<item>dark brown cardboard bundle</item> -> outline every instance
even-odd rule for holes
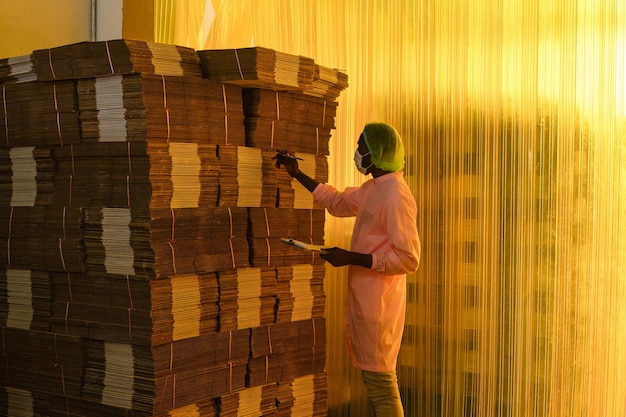
[[[83,141],[150,141],[184,142],[243,145],[245,141],[241,88],[195,77],[163,76],[148,74],[134,74],[130,75],[119,75],[78,80],[78,92]]]
[[[0,188],[6,192],[0,194],[0,202],[4,205],[18,206],[49,205],[74,207],[149,208],[178,208],[213,207],[217,206],[218,190],[219,162],[215,145],[190,143],[125,142],[121,143],[95,143],[60,146],[19,147],[0,150]]]
[[[0,327],[2,342],[0,349],[0,378],[0,385],[26,389],[34,391],[53,393],[77,397],[81,395],[82,374],[85,363],[84,347],[80,338],[71,336],[61,335],[44,332],[4,327]]]
[[[20,83],[33,81],[37,81],[37,76],[34,70],[32,60],[32,54],[24,55],[0,59],[0,83]]]
[[[112,40],[92,42],[83,42],[46,49],[42,49],[33,51],[34,68],[40,80],[50,80],[90,78],[115,74],[148,73],[161,75],[200,76],[199,60],[194,50],[187,47],[152,42],[127,39]]]
[[[241,331],[209,334],[152,347],[146,347],[129,344],[91,340],[86,341],[86,364],[82,398],[87,401],[111,407],[121,408],[151,415],[168,415],[169,411],[180,410],[184,407],[190,406],[213,412],[214,404],[211,399],[230,392],[241,389],[245,386],[246,365],[249,354],[249,330]]]
[[[75,335],[87,338],[149,346],[162,344],[217,331],[219,293],[216,273],[196,275],[179,275],[156,280],[141,281],[110,275],[51,273],[54,298],[52,304],[52,317],[49,317],[50,329],[54,333]]]
[[[48,145],[57,144],[61,145],[81,142],[81,136],[80,125],[78,115],[78,103],[76,91],[76,82],[72,80],[67,81],[45,82],[33,82],[2,85],[4,117],[0,118],[0,146],[5,147]]]
[[[324,263],[317,254],[287,245],[279,239],[284,238],[290,238],[318,245],[323,245],[323,234],[325,218],[325,213],[323,209],[255,208],[249,208],[250,225],[248,230],[250,246],[250,261],[253,266],[278,266],[305,263]]]
[[[233,268],[248,266],[247,221],[246,208],[214,208],[154,209],[150,210],[105,208],[85,209],[84,236],[86,266],[93,272],[127,275],[135,275],[139,279],[162,278],[167,276],[183,274],[198,274]]]
[[[44,415],[52,417],[83,416],[129,417],[127,416],[140,417],[149,417],[153,414],[146,412],[141,412],[123,407],[106,405],[97,402],[84,400],[83,398],[58,395],[47,395],[47,402],[49,406]]]
[[[131,409],[140,413],[149,413],[153,411],[157,392],[155,388],[155,361],[150,347],[129,344],[88,339],[84,339],[86,360],[84,368],[84,378],[80,397],[86,401],[116,408]]]
[[[48,273],[44,271],[39,271],[24,269],[2,269],[0,271],[0,326],[18,328],[27,330],[48,331],[49,327],[51,298],[51,288]]]
[[[0,389],[0,415],[5,416],[14,416],[49,415],[51,406],[50,401],[51,395],[41,392],[31,390],[27,388],[18,388],[11,386],[2,386]]]
[[[192,403],[200,399],[212,398],[239,390],[245,387],[246,367],[249,355],[249,329],[233,331],[202,335],[198,337],[177,341],[170,344],[162,345],[153,348],[155,376],[156,380],[155,388],[160,397],[155,409],[156,412]]]
[[[326,352],[325,319],[319,318],[305,321],[282,323],[252,329],[251,348],[251,357],[249,361],[249,379],[248,386],[252,387],[266,384],[270,382],[284,382],[305,375],[323,372],[326,358]]]
[[[331,136],[331,128],[314,126],[301,124],[287,120],[274,120],[266,118],[252,117],[246,117],[244,122],[246,130],[246,145],[265,149],[282,150],[288,150],[292,152],[301,152],[319,155],[329,155],[329,143]]]
[[[82,229],[83,223],[82,210],[76,208],[45,206],[30,207],[24,206],[12,207],[0,206],[0,267],[20,269],[28,269],[41,271],[80,272],[84,269],[84,249],[82,239]]]
[[[243,108],[245,117],[259,117],[272,120],[282,120],[304,125],[334,129],[337,103],[320,98],[307,95],[297,92],[280,92],[267,89],[254,88],[243,88]]]
[[[203,77],[226,83],[231,83],[247,87],[255,87],[279,90],[294,90],[301,91],[311,88],[315,69],[314,59],[290,54],[263,47],[251,47],[247,48],[196,51],[200,59]]]

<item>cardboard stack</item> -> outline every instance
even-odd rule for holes
[[[324,367],[325,351],[324,291],[323,287],[324,265],[318,254],[285,245],[279,238],[287,237],[322,246],[324,242],[325,211],[313,201],[312,194],[281,169],[268,180],[276,182],[276,205],[248,204],[249,221],[250,265],[256,268],[274,268],[276,284],[274,294],[276,298],[274,324],[260,323],[252,329],[252,352],[249,364],[249,393],[242,392],[221,398],[221,409],[230,412],[246,398],[257,415],[276,415],[325,415],[327,411]],[[338,95],[347,85],[347,77],[339,71],[320,66],[300,57],[256,47],[248,48],[198,52],[204,76],[224,83],[242,86],[246,145],[250,149],[260,149],[262,153],[285,151],[297,156],[300,169],[320,182],[328,180],[328,160],[330,133],[334,129]],[[301,377],[320,378],[325,384],[303,384],[294,382]],[[264,185],[268,179],[256,163],[256,178],[263,178]],[[268,411],[263,407],[271,398],[278,408]],[[248,201],[259,201],[258,192],[251,192]],[[259,283],[253,285],[258,295]],[[271,383],[279,384],[276,392]]]
[[[189,48],[130,40],[87,42],[36,51],[26,57],[0,60],[0,82],[5,117],[0,120],[0,329],[3,341],[0,353],[0,400],[0,415],[148,416],[211,416],[273,414],[294,415],[298,400],[307,409],[326,410],[325,373],[324,265],[318,254],[281,244],[280,237],[288,237],[323,245],[324,211],[282,170],[275,169],[275,154],[283,148],[299,155],[303,170],[320,181],[327,181],[327,141],[334,124],[336,94],[348,84],[322,76],[314,60],[257,47],[237,52],[235,72],[244,74],[246,82],[227,82],[233,72],[232,51],[195,51]],[[286,126],[293,125],[295,130],[276,130],[278,148],[253,122],[278,121],[278,114],[266,112],[272,96]],[[316,130],[315,147],[309,132],[304,142],[294,140],[303,130]],[[302,377],[325,381],[308,385],[295,382]],[[201,56],[213,56],[208,67]]]

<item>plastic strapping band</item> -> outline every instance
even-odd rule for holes
[[[228,357],[229,371],[229,392],[232,393],[233,389],[233,371],[232,350],[232,331],[229,331],[229,353]]]
[[[130,287],[129,275],[127,275],[126,274],[129,299],[130,307],[126,310],[128,310],[128,321],[129,339],[132,343],[132,323],[131,312],[133,309],[133,304],[132,295]]]
[[[244,76],[241,67],[240,62],[236,48],[234,51],[236,60],[237,62],[238,69],[242,80],[244,80]]]
[[[327,102],[324,98],[323,112],[322,117],[322,125],[323,127],[325,126],[326,110]]]
[[[265,357],[265,383],[268,383],[269,375],[269,357],[267,354]]]
[[[268,237],[271,236],[269,225],[267,212],[266,208],[264,208],[264,212],[266,227],[267,235]]]
[[[172,408],[176,409],[176,375],[174,374],[172,378],[173,378],[173,387],[172,404]]]
[[[69,201],[68,203],[70,207],[72,206],[73,194],[73,178],[75,174],[75,169],[74,150],[73,145],[74,144],[70,145],[71,163],[71,173],[69,179]]]
[[[229,225],[230,229],[229,234],[229,242],[231,254],[232,264],[233,268],[236,268],[236,264],[235,260],[233,242],[232,243],[233,234],[232,229],[233,231],[233,224],[231,208],[229,207],[228,206],[229,220]]]
[[[165,76],[162,75],[163,97],[164,107],[166,115],[167,133],[167,138],[166,142],[169,143],[170,139],[170,135],[171,131],[170,124],[169,110],[167,106],[167,100],[166,85]]]
[[[134,306],[132,297],[132,293],[130,283],[129,275],[126,275],[127,285],[129,300],[130,305],[130,309],[134,309]]]
[[[171,233],[171,238],[168,243],[171,249],[172,257],[172,262],[174,273],[174,275],[177,275],[176,261],[175,256],[175,249],[173,244],[175,241],[175,216],[174,209],[171,209],[172,220]]]
[[[57,344],[57,334],[54,334],[54,340],[55,350],[56,362],[54,365],[55,367],[60,366],[61,374],[62,381],[63,395],[66,395],[65,381],[64,376],[64,365],[59,363],[58,351]]]
[[[71,274],[69,271],[67,274],[68,287],[69,295],[70,302],[73,302],[73,297],[71,279]]]
[[[127,309],[128,315],[128,327],[129,337],[129,341],[132,342],[132,324],[131,313],[132,309],[130,308]]]
[[[276,115],[277,115],[276,119],[279,120],[280,120],[280,113],[279,96],[279,92],[277,91],[275,92],[276,98]]]
[[[59,249],[61,261],[63,269],[63,271],[67,272],[67,270],[64,258],[62,244],[66,237],[66,227],[65,223],[66,213],[66,207],[64,207],[63,210],[63,217],[62,221],[63,233],[63,237],[59,238]]]
[[[171,342],[170,345],[170,357],[169,372],[166,376],[162,391],[162,393],[159,400],[159,404],[161,404],[161,402],[165,397],[165,391],[167,387],[168,383],[168,381],[172,375],[173,363],[173,346]]]
[[[313,209],[311,209],[309,210],[310,216],[310,228],[309,235],[310,243],[313,244],[314,244],[313,233]],[[315,252],[313,251],[311,251],[312,263],[316,262],[315,261]]]
[[[171,374],[173,370],[173,355],[174,357],[173,350],[173,344],[171,341],[170,346],[170,356],[169,369],[169,373]]]
[[[57,130],[59,137],[61,146],[62,145],[64,144],[62,134],[62,130],[60,124],[60,113],[58,107],[57,95],[56,88],[56,83],[53,83],[53,88],[54,102],[56,115],[57,129]]]
[[[8,117],[8,113],[6,99],[6,87],[3,83],[2,88],[3,103],[4,115],[4,121],[5,129],[6,143],[8,147],[9,145],[9,136]]]
[[[268,340],[269,353],[272,354],[273,352],[271,337],[271,333],[270,326],[267,326]]]
[[[66,303],[65,316],[65,325],[66,335],[70,334],[69,333],[68,320],[70,304],[69,302]]]
[[[319,149],[319,129],[320,128],[316,127],[316,154],[318,155],[320,154]]]
[[[110,66],[111,74],[113,74],[115,73],[109,48],[108,41],[105,41],[105,45],[107,53],[108,61]]]
[[[51,49],[48,49],[49,64],[52,74],[53,79],[56,79],[55,71],[54,71],[52,59],[51,54]]]
[[[8,229],[7,246],[7,268],[10,269],[11,267],[11,239],[12,225],[12,221],[14,210],[12,206],[10,210]]]
[[[130,178],[132,174],[132,169],[131,148],[131,142],[128,142],[127,146],[128,164],[128,169],[129,175],[126,176],[126,183],[127,199],[127,203],[129,209],[131,207],[130,190]]]
[[[274,147],[274,133],[275,121],[272,121],[271,128],[271,136],[270,145],[270,149],[273,149]]]
[[[228,112],[227,99],[226,88],[224,84],[222,84],[223,95],[224,109],[224,117],[225,137],[225,144],[228,144]]]
[[[271,237],[268,219],[267,212],[266,208],[264,208],[264,212],[266,225],[266,229],[267,233],[266,242],[268,254],[267,259],[267,265],[270,266],[271,264],[271,247],[269,239],[270,235]]]

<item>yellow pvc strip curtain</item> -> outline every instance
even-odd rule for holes
[[[200,42],[188,44],[197,49],[219,49],[257,45],[314,58],[318,63],[347,71],[351,86],[342,93],[336,129],[331,140],[330,182],[340,188],[362,181],[351,160],[362,124],[376,119],[394,124],[404,137],[407,153],[406,176],[419,206],[418,226],[423,244],[422,264],[417,274],[409,277],[407,323],[398,369],[406,416],[571,416],[626,417],[626,155],[626,7],[622,0],[416,0],[214,0],[203,5],[211,14],[210,26],[193,26],[193,39],[197,33],[207,33]],[[346,354],[342,321],[346,287],[345,270],[328,268],[325,286],[327,292],[329,416],[371,416],[360,374],[352,367]],[[327,217],[326,244],[348,247],[353,222]]]

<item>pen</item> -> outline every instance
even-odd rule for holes
[[[290,152],[284,151],[276,151],[277,154],[280,154],[287,157],[292,158],[290,159],[301,160],[301,161],[304,159],[295,156],[295,155],[288,153]]]

